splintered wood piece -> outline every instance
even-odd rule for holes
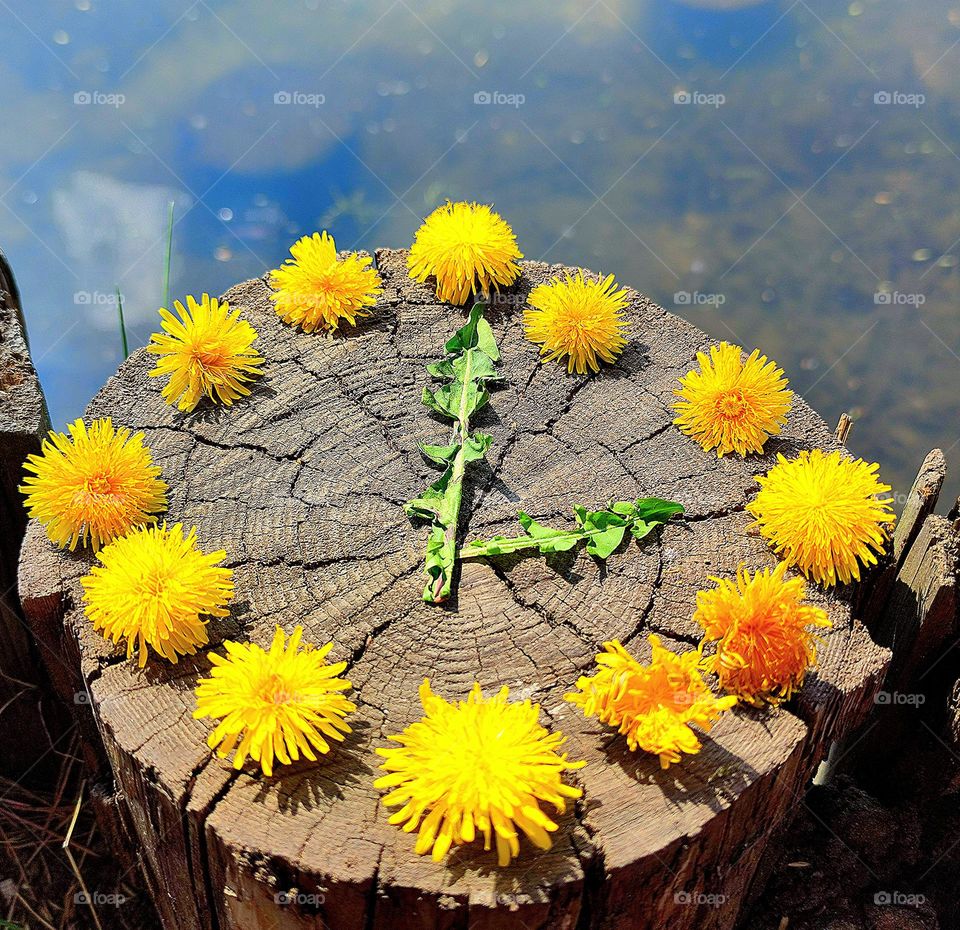
[[[838,443],[845,445],[853,426],[854,422],[850,415],[844,412],[840,416],[834,435]]]
[[[506,928],[729,929],[746,901],[772,831],[791,811],[828,744],[862,720],[888,657],[851,618],[849,592],[814,593],[835,620],[820,649],[822,664],[791,707],[774,711],[740,708],[723,717],[698,754],[663,772],[656,757],[627,751],[622,739],[562,700],[607,639],[619,638],[640,656],[648,655],[647,633],[658,632],[674,650],[694,649],[698,633],[690,621],[697,591],[714,576],[776,563],[744,509],[779,453],[839,446],[829,430],[799,397],[783,434],[768,441],[765,455],[743,458],[706,453],[672,426],[674,388],[711,340],[639,293],[629,292],[630,343],[619,361],[593,377],[570,376],[563,365],[543,362],[523,334],[522,311],[529,289],[568,269],[524,261],[520,281],[494,298],[486,313],[501,347],[503,379],[474,425],[494,437],[487,460],[470,466],[464,493],[462,539],[516,532],[516,510],[560,526],[575,506],[654,495],[682,502],[687,513],[641,542],[630,541],[601,565],[578,550],[546,558],[533,554],[462,564],[452,599],[441,608],[421,601],[425,527],[408,521],[401,507],[436,476],[417,450],[443,427],[419,402],[428,379],[423,367],[463,322],[466,311],[437,302],[432,288],[409,280],[404,251],[382,250],[376,256],[385,291],[370,317],[333,337],[303,334],[277,319],[265,278],[241,283],[224,295],[257,328],[266,374],[248,401],[185,415],[164,404],[146,352],[136,351],[91,403],[88,412],[143,431],[172,489],[168,520],[197,525],[203,547],[226,549],[238,590],[229,617],[209,624],[212,651],[228,636],[268,645],[276,628],[303,624],[312,643],[335,642],[331,660],[347,660],[357,708],[350,737],[319,762],[280,766],[273,777],[211,757],[205,741],[214,724],[193,719],[193,687],[211,666],[205,653],[173,665],[153,657],[142,671],[93,632],[82,616],[80,579],[92,556],[54,551],[39,532],[32,532],[23,555],[22,586],[27,614],[62,652],[90,693],[90,722],[101,735],[154,894],[168,930]],[[570,757],[589,761],[574,777],[585,795],[561,817],[551,851],[539,853],[523,839],[519,858],[503,869],[480,843],[455,849],[441,864],[414,854],[414,837],[390,825],[373,783],[380,758],[372,751],[421,715],[416,689],[427,675],[438,694],[463,699],[475,682],[541,703],[543,723],[567,734]]]
[[[914,542],[926,517],[935,510],[946,476],[946,462],[944,454],[941,449],[932,449],[925,458],[907,496],[893,534],[892,554],[895,562],[900,563],[904,554]]]
[[[859,612],[877,641],[889,647],[896,638],[902,652],[906,630],[919,622],[918,605],[909,603],[912,596],[907,592],[915,586],[916,566],[907,566],[908,559],[914,562],[922,558],[930,537],[921,540],[921,532],[926,520],[934,513],[946,475],[946,461],[941,449],[934,449],[927,454],[903,503],[903,507],[892,534],[892,541],[887,554],[881,557],[877,570],[857,590],[858,601],[862,606]],[[906,662],[907,654],[897,656],[897,663]],[[940,583],[948,583],[946,576],[941,576]],[[903,627],[900,634],[896,634],[897,627]],[[944,530],[940,535],[950,537]],[[912,643],[913,636],[911,632],[908,637]]]
[[[926,673],[943,655],[943,651],[957,632],[957,570],[960,545],[953,522],[932,513],[924,521],[898,572],[876,630],[877,637],[894,652],[888,680],[888,690],[893,690],[914,678],[918,672]]]

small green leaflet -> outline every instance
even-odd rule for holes
[[[483,316],[483,305],[478,303],[472,308],[467,323],[444,345],[448,358],[426,366],[427,371],[435,380],[448,382],[434,389],[424,388],[421,402],[429,409],[454,421],[450,442],[444,445],[421,445],[424,457],[444,469],[442,475],[418,497],[408,502],[404,508],[408,516],[425,520],[431,524],[426,548],[425,567],[427,581],[423,596],[425,601],[439,603],[449,597],[453,570],[457,556],[457,537],[464,476],[466,465],[484,457],[492,442],[491,436],[483,433],[469,434],[470,418],[490,401],[486,383],[499,377],[495,366],[501,357],[490,326]]]
[[[576,528],[564,530],[555,529],[539,523],[522,511],[518,511],[518,519],[526,534],[518,537],[495,536],[488,540],[472,542],[460,550],[460,557],[466,559],[509,554],[535,547],[543,554],[548,554],[567,551],[585,541],[587,554],[605,560],[619,547],[628,532],[638,540],[642,539],[658,526],[684,511],[683,506],[675,502],[656,498],[642,498],[632,502],[624,501],[611,503],[601,511],[589,511],[581,506],[574,506]]]
[[[488,434],[476,433],[468,439],[463,448],[467,463],[484,457],[491,444],[492,440]],[[449,464],[461,447],[457,443],[444,446],[421,445],[420,449],[424,456],[436,463],[442,465]]]

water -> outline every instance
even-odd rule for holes
[[[856,417],[851,449],[882,464],[882,475],[903,495],[925,451],[938,444],[956,461],[960,444],[960,323],[956,309],[960,280],[960,82],[960,0],[738,3],[733,0],[599,0],[296,2],[154,0],[149,4],[101,0],[7,0],[0,8],[0,99],[5,117],[0,149],[0,237],[23,291],[32,346],[56,426],[76,416],[121,359],[113,288],[121,287],[132,346],[148,341],[161,299],[166,203],[176,201],[172,293],[215,293],[279,264],[298,235],[327,227],[342,247],[407,246],[422,217],[446,198],[491,201],[513,226],[525,255],[609,271],[718,337],[761,348],[785,368],[794,386],[832,423],[846,409]]]

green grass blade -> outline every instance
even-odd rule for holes
[[[120,331],[122,343],[123,355],[125,361],[129,356],[128,340],[125,325],[122,298],[119,286],[116,286],[116,294]]]
[[[175,201],[170,201],[168,205],[168,215],[167,234],[163,283],[163,307],[170,310],[170,276],[172,252],[173,222]]]

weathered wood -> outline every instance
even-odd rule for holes
[[[892,649],[893,657],[888,678],[887,689],[896,689],[913,680],[917,673],[941,656],[943,648],[957,634],[957,562],[960,551],[960,539],[951,520],[931,513],[924,521],[913,544],[906,553],[883,612],[875,629],[877,639]]]
[[[835,429],[834,436],[838,443],[845,445],[853,426],[853,421],[848,413],[842,413],[838,421],[838,425]]]
[[[525,261],[521,280],[496,300],[487,313],[501,346],[505,380],[476,424],[495,437],[488,463],[474,467],[464,488],[469,537],[513,530],[517,507],[545,520],[568,520],[572,505],[652,494],[682,501],[688,513],[642,545],[631,543],[601,566],[581,553],[463,564],[456,597],[443,608],[422,604],[421,567],[425,530],[408,522],[400,506],[433,478],[416,445],[436,439],[438,424],[420,404],[424,367],[464,318],[405,275],[405,252],[382,250],[376,256],[386,289],[371,319],[333,339],[303,334],[283,324],[273,313],[265,280],[246,281],[226,294],[258,329],[267,375],[248,403],[184,417],[163,403],[144,351],[134,353],[87,410],[144,431],[172,489],[169,518],[198,524],[203,545],[227,549],[238,592],[230,617],[209,625],[213,648],[227,636],[267,643],[275,624],[303,623],[314,642],[335,641],[334,658],[348,660],[358,706],[353,736],[322,761],[285,767],[269,780],[249,767],[238,773],[206,751],[207,724],[191,719],[195,679],[210,667],[203,655],[172,665],[153,660],[141,671],[94,633],[80,612],[80,579],[92,559],[53,551],[37,531],[24,548],[22,587],[27,614],[57,612],[83,683],[165,924],[171,930],[414,928],[730,928],[743,904],[773,829],[790,811],[829,742],[863,719],[889,658],[851,618],[849,590],[815,594],[836,623],[822,646],[822,665],[792,706],[773,712],[739,709],[723,718],[700,754],[663,773],[656,759],[635,753],[561,700],[603,641],[617,636],[642,655],[647,632],[658,631],[678,649],[692,648],[698,634],[689,620],[697,591],[712,576],[775,563],[743,508],[777,453],[838,445],[824,423],[798,398],[787,429],[762,456],[744,460],[707,454],[671,427],[672,390],[708,337],[636,293],[630,293],[631,344],[618,364],[593,377],[571,377],[555,364],[543,364],[522,334],[521,309],[529,288],[563,269]],[[569,735],[569,752],[589,763],[578,775],[585,797],[564,819],[550,853],[523,852],[510,867],[498,870],[481,850],[462,847],[441,864],[413,855],[413,838],[389,826],[372,784],[378,759],[371,751],[418,716],[417,687],[426,674],[440,694],[462,697],[476,679],[488,690],[503,684],[540,702],[550,723]]]
[[[954,682],[948,697],[945,732],[945,739],[956,749],[960,749],[960,678]]]
[[[27,521],[18,487],[22,478],[22,465],[28,455],[39,451],[41,440],[50,427],[44,397],[30,357],[20,299],[13,274],[4,255],[0,251],[0,730],[3,734],[3,750],[0,754],[0,770],[15,778],[36,764],[60,735],[54,709],[44,707],[45,672],[36,652],[37,648],[24,621],[17,595],[17,563]],[[46,716],[52,717],[48,728]]]
[[[932,449],[925,458],[904,503],[902,511],[893,533],[892,555],[895,562],[900,565],[905,553],[914,543],[927,516],[933,513],[946,477],[946,460],[941,449]]]
[[[876,642],[892,649],[894,654],[886,685],[888,690],[902,687],[916,675],[922,664],[932,661],[957,627],[957,558],[960,551],[960,537],[952,519],[933,514],[946,476],[946,463],[942,450],[934,449],[927,455],[905,500],[901,514],[892,536],[890,552],[860,592],[865,619]]]
[[[876,569],[858,585],[855,594],[855,612],[862,617],[878,642],[889,645],[892,639],[891,629],[897,623],[889,608],[892,595],[907,552],[915,540],[926,517],[934,511],[946,474],[946,463],[942,450],[934,449],[926,456],[904,501],[902,511],[896,523],[888,550],[880,559]]]

